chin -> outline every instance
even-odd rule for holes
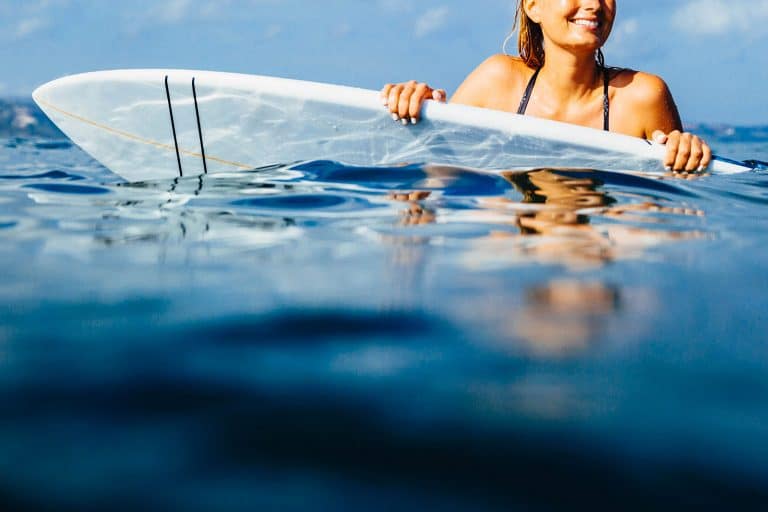
[[[597,52],[603,45],[602,41],[598,42],[591,42],[587,43],[581,42],[575,42],[567,46],[569,50],[576,54],[589,54]]]

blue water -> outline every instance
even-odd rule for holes
[[[0,102],[0,495],[3,510],[553,510],[589,503],[610,510],[766,509],[768,497],[768,173],[685,180],[600,172],[543,170],[499,176],[424,164],[371,170],[322,161],[243,172],[126,184],[66,141],[28,103]],[[768,129],[700,126],[720,154],[768,161]]]

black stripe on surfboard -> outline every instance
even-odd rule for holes
[[[195,80],[195,76],[192,79],[192,88],[195,110],[198,132],[201,152],[204,170],[204,173],[207,174],[207,165],[205,153],[201,123],[196,91]]]
[[[180,155],[174,118],[168,80],[167,74],[164,79],[166,95],[169,111],[172,131],[177,160],[179,175],[181,178],[183,175],[183,173]]]

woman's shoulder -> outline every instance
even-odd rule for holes
[[[524,84],[533,72],[520,58],[502,54],[497,54],[489,57],[478,66],[465,80],[454,95],[451,102],[502,110],[509,110],[512,106],[508,104],[511,91],[513,96],[518,89],[524,88]]]
[[[668,86],[662,78],[656,75],[649,73],[626,68],[609,68],[610,85],[615,88],[617,94],[624,100],[640,106],[656,104],[661,100],[666,98],[670,95]]]
[[[524,83],[534,73],[520,58],[504,54],[495,54],[486,59],[466,78],[465,85],[481,92],[485,95],[493,95],[494,92],[515,90],[518,83]]]
[[[523,77],[532,74],[534,70],[528,67],[523,60],[519,57],[503,54],[494,54],[489,57],[478,66],[477,70],[489,75],[495,75],[496,78],[514,78]]]
[[[665,81],[657,75],[629,69],[623,69],[615,72],[611,77],[610,83],[614,90],[611,100],[622,111],[625,126],[624,130],[618,130],[630,134],[650,138],[655,130],[660,129],[666,132],[679,128],[680,124],[678,111],[671,93]]]

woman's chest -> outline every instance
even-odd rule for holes
[[[633,115],[631,109],[627,108],[625,100],[610,87],[607,96],[601,90],[579,100],[557,98],[543,90],[532,90],[525,105],[524,103],[525,87],[515,87],[505,91],[496,91],[487,97],[484,107],[516,114],[523,107],[525,115],[603,130],[607,123],[610,131],[638,137],[644,137],[644,127],[640,122],[639,116]]]

